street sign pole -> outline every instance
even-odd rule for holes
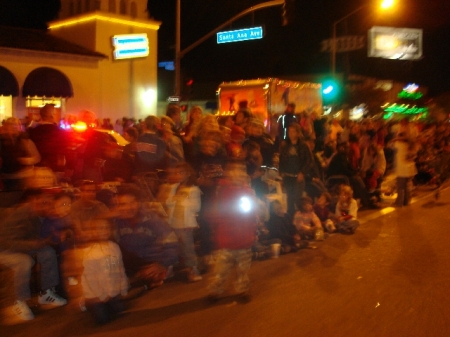
[[[198,40],[182,50],[180,46],[181,41],[180,28],[180,15],[181,9],[180,0],[177,0],[176,29],[177,33],[175,50],[176,48],[175,57],[175,95],[178,96],[180,95],[181,83],[181,71],[180,66],[182,57],[193,49],[218,32],[229,25],[233,22],[241,17],[258,10],[265,8],[276,6],[280,6],[284,4],[285,0],[280,0],[268,1],[251,7],[241,12],[216,28]]]

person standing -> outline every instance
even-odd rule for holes
[[[70,142],[69,135],[58,127],[54,120],[54,112],[55,108],[54,104],[47,104],[40,110],[41,122],[35,127],[29,129],[30,138],[34,142],[41,157],[41,160],[38,166],[48,167],[54,172],[64,172],[66,167],[66,159],[67,161]]]
[[[291,102],[286,107],[285,113],[281,115],[278,119],[278,136],[280,141],[288,139],[288,130],[289,126],[293,123],[297,123],[298,125],[298,120],[295,114],[296,104]]]
[[[250,284],[248,273],[251,265],[252,253],[251,248],[255,241],[257,228],[256,203],[253,190],[248,185],[249,178],[246,173],[245,165],[241,163],[229,163],[224,170],[224,178],[220,182],[215,193],[213,202],[206,215],[212,227],[212,239],[214,247],[215,264],[213,274],[208,289],[209,293],[208,300],[215,303],[225,291],[224,287],[233,267],[236,268],[236,276],[235,289],[244,303],[250,300],[249,290]]]
[[[393,140],[393,146],[396,152],[395,155],[395,171],[397,178],[397,192],[398,196],[394,205],[398,207],[409,205],[411,198],[409,187],[412,179],[417,173],[417,169],[414,160],[417,152],[413,143],[408,142],[407,135],[403,132],[401,132],[396,139]]]
[[[288,137],[285,142],[281,147],[280,154],[280,173],[283,178],[283,182],[287,196],[287,214],[292,217],[295,212],[295,204],[303,195],[305,188],[305,177],[309,172],[313,159],[309,147],[303,140],[301,134],[300,126],[293,122],[288,128]]]

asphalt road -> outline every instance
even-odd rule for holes
[[[436,202],[430,197],[421,199],[412,205],[401,209],[386,208],[382,211],[365,213],[361,226],[353,236],[335,234],[324,241],[317,243],[318,249],[307,249],[275,259],[255,262],[251,269],[252,289],[252,301],[246,304],[240,303],[232,295],[211,306],[203,299],[206,294],[207,276],[201,282],[190,284],[179,281],[168,283],[130,302],[130,308],[126,315],[103,327],[95,327],[87,314],[76,311],[72,306],[37,313],[35,320],[25,324],[13,326],[0,325],[0,336],[107,336],[244,336],[365,336],[389,337],[450,336],[450,246],[448,242],[450,235],[450,190],[443,192],[440,200]]]

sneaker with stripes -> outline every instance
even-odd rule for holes
[[[61,297],[55,293],[54,289],[48,289],[45,293],[41,293],[38,299],[38,303],[41,304],[45,304],[53,306],[53,307],[57,307],[62,306],[67,304],[67,300]]]
[[[14,304],[12,308],[14,314],[19,318],[24,321],[34,320],[34,315],[29,307],[25,301],[17,300]]]

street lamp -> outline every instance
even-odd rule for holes
[[[331,71],[333,78],[336,74],[336,62],[337,44],[336,29],[337,25],[351,16],[370,5],[366,3],[351,12],[338,20],[333,22],[332,29],[331,52]],[[393,7],[394,4],[394,0],[383,0],[381,4],[380,5],[381,9],[387,9]]]

